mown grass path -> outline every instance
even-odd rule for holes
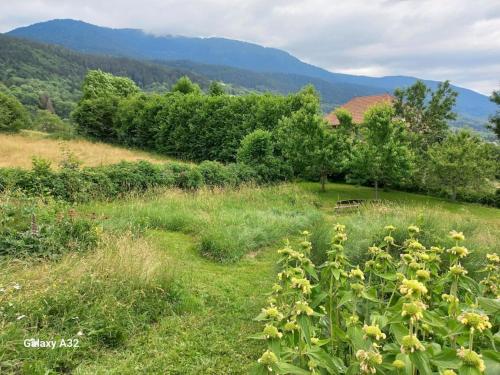
[[[128,342],[125,350],[105,354],[97,363],[81,366],[76,374],[247,374],[261,350],[261,343],[247,338],[261,328],[253,319],[264,305],[267,292],[274,281],[276,255],[275,248],[264,249],[233,264],[219,264],[201,257],[196,249],[196,243],[193,237],[175,232],[149,231],[146,237],[156,246],[164,250],[171,259],[176,278],[185,290],[186,297],[178,314],[164,317],[159,322]]]

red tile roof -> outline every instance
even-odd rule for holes
[[[387,94],[381,94],[377,95],[356,97],[339,107],[346,109],[351,113],[353,119],[353,123],[357,124],[361,124],[363,122],[364,114],[369,108],[377,104],[384,103],[392,103],[394,99],[393,95]],[[325,117],[325,118],[331,125],[335,126],[339,125],[339,122],[333,110],[332,112]]]

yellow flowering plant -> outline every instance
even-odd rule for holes
[[[424,233],[416,224],[407,228],[408,238],[400,243],[395,240],[395,226],[386,226],[380,243],[373,243],[367,250],[367,260],[361,265],[351,263],[344,247],[348,239],[346,227],[339,224],[334,226],[334,231],[324,264],[314,265],[309,258],[313,251],[309,232],[303,232],[297,247],[287,241],[280,252],[278,277],[269,294],[270,304],[264,308],[256,319],[264,324],[262,331],[253,337],[268,344],[255,368],[254,374],[384,374],[429,375],[442,374],[497,375],[500,362],[498,343],[500,316],[500,304],[497,285],[500,259],[494,252],[485,257],[484,278],[479,282],[472,278],[466,260],[472,252],[460,244],[466,240],[463,232],[451,231],[450,237],[454,245],[447,249],[440,246],[429,246],[420,240]]]

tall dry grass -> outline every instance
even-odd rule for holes
[[[144,160],[156,163],[163,162],[169,159],[163,157],[140,151],[131,150],[107,144],[82,140],[58,140],[46,138],[43,133],[31,132],[25,132],[21,134],[0,134],[0,167],[11,167],[30,168],[32,164],[32,157],[40,157],[48,160],[52,162],[53,166],[57,167],[60,161],[64,159],[64,151],[67,150],[71,152],[82,162],[84,166],[94,166],[117,163],[121,161],[133,161]]]

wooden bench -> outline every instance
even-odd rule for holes
[[[348,209],[354,209],[358,208],[362,205],[369,203],[371,203],[376,204],[381,202],[380,200],[376,200],[356,199],[351,199],[347,200],[341,200],[337,201],[335,208],[336,211]]]

